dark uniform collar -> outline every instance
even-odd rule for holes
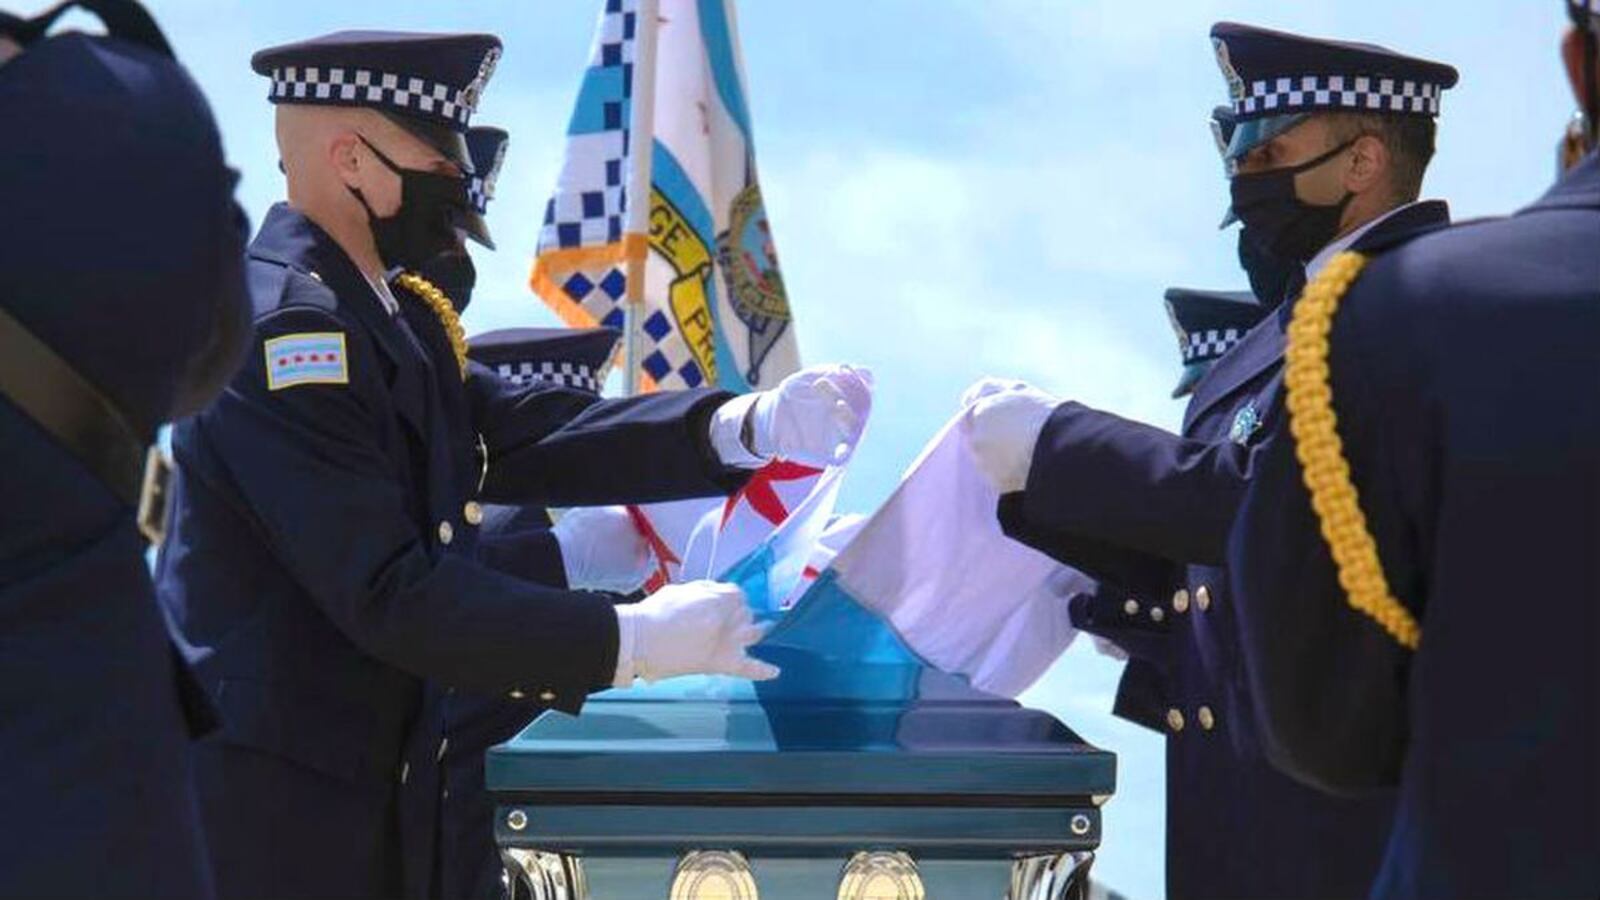
[[[1571,169],[1538,201],[1526,208],[1522,212],[1552,209],[1585,209],[1600,208],[1600,149],[1591,152]]]
[[[397,361],[404,358],[402,339],[391,316],[377,295],[373,286],[333,238],[303,213],[287,204],[280,202],[271,207],[248,251],[250,258],[282,265],[312,277],[324,284],[337,298],[339,308],[354,314],[377,338],[380,345]],[[257,316],[268,311],[257,308]]]
[[[1253,328],[1243,340],[1217,362],[1198,384],[1184,418],[1185,430],[1214,405],[1232,395],[1237,389],[1260,373],[1281,360],[1285,345],[1285,330],[1294,305],[1292,301],[1280,305],[1275,316],[1270,316]],[[1349,249],[1359,252],[1373,252],[1406,240],[1420,232],[1436,229],[1450,224],[1449,206],[1443,201],[1431,200],[1413,204],[1399,210],[1380,221],[1354,242]]]

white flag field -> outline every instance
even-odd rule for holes
[[[774,232],[762,203],[734,0],[605,0],[567,133],[566,155],[541,228],[530,286],[569,326],[619,328],[624,336],[623,380],[627,392],[713,387],[738,392],[769,389],[801,366],[790,303],[779,267]],[[830,658],[825,623],[877,623],[911,664],[963,674],[980,688],[1014,697],[1035,680],[1073,639],[1065,597],[1085,580],[999,533],[994,496],[974,467],[960,417],[931,442],[890,499],[870,518],[834,514],[843,467],[823,471],[776,460],[733,497],[634,507],[634,522],[651,545],[659,568],[651,584],[708,578],[738,581],[759,615],[776,623],[767,642],[848,665],[849,658]]]

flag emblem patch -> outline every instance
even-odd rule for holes
[[[291,334],[269,339],[264,344],[267,385],[270,392],[304,384],[348,384],[348,374],[345,335],[341,332]]]

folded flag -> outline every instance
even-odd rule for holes
[[[760,644],[757,653],[785,667],[784,679],[821,679],[826,685],[812,688],[874,695],[916,682],[915,671],[926,666],[966,676],[976,688],[1014,698],[1037,680],[1077,636],[1067,613],[1070,596],[1093,589],[1090,580],[1002,534],[996,516],[997,494],[976,467],[970,444],[970,419],[965,411],[942,430],[913,464],[890,499],[864,523]],[[735,568],[736,580],[747,588],[758,616],[770,615],[770,591],[750,590],[767,578],[781,590],[785,553],[810,554],[780,531]]]

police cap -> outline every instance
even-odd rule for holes
[[[1255,147],[1294,127],[1312,112],[1348,112],[1435,117],[1439,112],[1442,92],[1456,84],[1459,75],[1452,66],[1401,54],[1377,45],[1319,39],[1224,21],[1212,27],[1211,36],[1218,64],[1227,83],[1235,123],[1224,158],[1235,161]]]

